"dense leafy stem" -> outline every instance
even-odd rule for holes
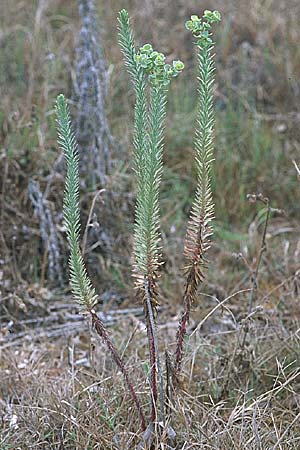
[[[79,166],[77,146],[74,134],[71,128],[70,116],[65,98],[62,94],[57,97],[56,107],[58,128],[58,142],[64,153],[67,165],[66,186],[65,191],[63,212],[70,252],[69,264],[70,266],[70,283],[74,297],[90,316],[94,328],[97,333],[102,339],[106,345],[113,359],[121,371],[130,394],[138,412],[140,417],[142,429],[146,429],[144,414],[140,403],[130,379],[128,372],[121,357],[110,338],[106,329],[93,308],[97,300],[97,296],[86,271],[79,244],[80,232],[79,186]]]
[[[71,128],[70,116],[65,98],[62,94],[57,97],[56,107],[58,130],[58,142],[64,154],[67,164],[67,170],[63,211],[64,215],[64,219],[70,250],[69,267],[70,265],[70,282],[72,290],[74,296],[81,306],[87,310],[91,310],[97,301],[97,296],[86,271],[79,244],[80,232],[79,186],[79,166],[77,146],[74,133]]]
[[[143,287],[144,277],[153,279],[159,266],[160,253],[159,208],[159,188],[162,172],[162,162],[164,123],[166,108],[166,93],[171,78],[176,76],[182,71],[184,66],[181,61],[173,61],[172,65],[165,63],[165,56],[152,48],[151,44],[145,44],[136,52],[134,38],[127,11],[123,10],[119,14],[119,43],[124,56],[124,61],[133,83],[136,95],[133,142],[134,146],[134,168],[137,178],[137,195],[135,221],[134,249],[135,263],[134,268],[138,286]]]
[[[162,161],[164,129],[165,125],[167,91],[171,78],[176,76],[182,71],[184,66],[181,61],[173,61],[172,65],[165,63],[165,56],[152,48],[151,44],[146,44],[136,51],[134,42],[134,38],[127,11],[123,10],[119,13],[119,43],[124,56],[125,65],[131,77],[136,94],[133,143],[134,147],[134,168],[137,180],[137,195],[135,213],[134,242],[134,274],[136,278],[138,297],[143,301],[148,335],[151,378],[152,404],[151,422],[156,419],[156,405],[157,394],[156,371],[159,375],[161,420],[163,421],[164,409],[162,377],[159,360],[157,339],[155,325],[155,309],[157,305],[156,279],[160,263],[160,222],[159,191],[163,167]]]
[[[184,304],[184,311],[179,326],[177,336],[177,344],[175,356],[176,360],[175,366],[177,375],[181,370],[183,351],[183,343],[187,325],[190,315],[191,307],[200,283],[205,277],[204,271],[206,264],[206,253],[210,246],[210,237],[212,233],[211,222],[214,216],[214,205],[211,187],[211,168],[213,157],[214,114],[213,105],[213,88],[214,80],[213,76],[214,70],[213,50],[214,46],[211,36],[211,24],[220,21],[221,17],[218,11],[213,12],[205,10],[202,19],[195,15],[191,16],[191,20],[186,22],[186,28],[191,31],[196,39],[196,44],[198,52],[198,67],[199,73],[198,102],[195,132],[195,154],[197,173],[197,185],[190,216],[186,237],[184,253],[186,260],[186,266],[187,278],[183,300]]]

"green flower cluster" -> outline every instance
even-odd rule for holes
[[[209,45],[213,43],[211,38],[211,34],[210,30],[212,24],[221,20],[221,15],[219,11],[215,11],[205,10],[202,18],[200,18],[196,15],[192,15],[190,20],[185,23],[185,27],[192,32],[194,36],[198,38],[197,45]]]
[[[170,83],[170,79],[177,76],[183,69],[184,65],[182,61],[178,60],[173,61],[172,64],[166,64],[164,59],[166,59],[164,54],[153,50],[151,44],[146,44],[140,48],[138,52],[135,56],[135,62],[143,68],[145,72],[149,74],[149,80],[152,85],[158,87],[166,87]]]

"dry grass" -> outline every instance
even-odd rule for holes
[[[231,1],[204,2],[201,6],[220,10],[224,17],[217,41],[217,141],[214,185],[217,217],[215,242],[210,253],[211,265],[205,286],[193,313],[184,365],[185,378],[182,387],[172,394],[169,420],[177,435],[173,448],[186,449],[296,449],[300,448],[299,295],[299,183],[296,169],[299,165],[299,107],[300,33],[298,25],[299,1]],[[59,92],[70,95],[75,33],[79,26],[75,3],[64,0],[16,1],[3,0],[0,21],[0,322],[0,449],[134,449],[140,440],[137,417],[118,371],[107,356],[102,345],[78,317],[64,290],[47,281],[47,256],[41,242],[38,218],[34,216],[28,195],[29,177],[39,181],[55,220],[62,254],[67,255],[61,219],[63,170],[58,159],[52,102]],[[110,74],[110,100],[108,110],[111,128],[119,146],[113,157],[114,172],[105,193],[97,203],[92,223],[101,237],[98,241],[88,236],[86,257],[90,273],[105,301],[98,310],[134,307],[130,269],[131,237],[134,197],[129,152],[132,97],[117,45],[115,17],[121,6],[129,9],[142,44],[150,39],[169,55],[176,54],[187,63],[186,79],[178,82],[171,93],[166,155],[167,169],[163,183],[162,201],[165,259],[161,280],[163,305],[159,320],[159,338],[162,355],[166,345],[173,351],[183,289],[182,264],[183,238],[194,184],[191,128],[194,115],[194,85],[192,45],[182,27],[184,20],[199,7],[197,1],[160,2],[115,1],[97,3],[103,22],[104,51]],[[110,322],[113,339],[127,358],[127,366],[142,402],[148,409],[147,342],[144,325],[136,315]],[[267,250],[260,266],[256,301],[249,315],[249,298],[263,227],[261,207],[246,202],[246,193],[261,192],[269,196],[273,206],[286,211],[272,213],[266,236]],[[86,221],[95,192],[82,192],[82,208]],[[168,448],[163,436],[156,449]],[[64,271],[67,262],[64,258],[61,262]]]
[[[211,314],[214,305],[204,300],[208,312],[200,321],[197,317],[190,330],[194,329],[189,340],[186,356],[184,386],[172,393],[169,421],[177,434],[175,448],[180,449],[265,449],[270,448],[295,449],[299,448],[300,431],[298,422],[300,377],[299,362],[299,323],[285,325],[285,318],[280,319],[270,306],[264,310],[257,307],[255,314],[241,321],[238,317],[240,305],[245,299],[245,291],[223,301],[223,313],[220,307]],[[69,327],[68,335],[49,339],[41,338],[29,331],[22,343],[12,344],[1,351],[1,404],[2,414],[1,449],[13,448],[116,449],[133,449],[141,439],[137,431],[138,418],[129,395],[125,392],[122,378],[94,334],[90,342],[88,329],[73,333]],[[127,358],[127,366],[143,404],[148,408],[149,387],[147,381],[147,370],[145,350],[147,341],[144,324],[137,318],[129,318],[113,328],[114,339]],[[163,314],[159,328],[160,343],[163,350],[166,341],[174,343],[177,324],[176,318]],[[246,326],[249,330],[246,344],[241,348],[241,337]],[[164,440],[154,448],[162,449]],[[283,294],[287,289],[280,288]]]

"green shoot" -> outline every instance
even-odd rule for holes
[[[191,31],[196,40],[195,42],[198,52],[199,87],[198,91],[199,95],[195,134],[195,154],[197,173],[197,187],[192,207],[187,231],[184,254],[186,261],[186,267],[187,279],[183,301],[184,305],[184,312],[181,319],[177,335],[176,361],[175,368],[177,375],[181,369],[183,353],[183,343],[191,308],[199,285],[204,279],[205,275],[204,271],[207,263],[206,254],[210,246],[210,237],[212,233],[211,222],[214,216],[214,205],[211,188],[211,168],[213,157],[214,114],[213,105],[214,64],[213,55],[214,44],[211,38],[212,34],[211,30],[212,24],[221,20],[221,14],[217,11],[212,12],[205,10],[202,19],[195,15],[191,16],[191,20],[186,22],[186,28]]]
[[[70,269],[70,282],[73,295],[83,309],[87,311],[91,311],[97,301],[97,296],[86,271],[79,244],[80,232],[79,184],[79,166],[77,146],[74,133],[71,128],[70,116],[64,95],[58,95],[56,106],[58,129],[58,142],[64,154],[67,164],[67,169],[66,182],[63,211],[64,215],[64,219],[70,251],[69,263]]]
[[[70,116],[65,97],[61,94],[57,98],[56,108],[58,128],[58,142],[64,153],[67,165],[66,186],[65,191],[63,212],[70,252],[69,264],[70,266],[70,282],[73,295],[80,305],[91,318],[93,326],[99,336],[105,343],[113,359],[121,371],[129,391],[140,417],[142,429],[146,429],[144,414],[126,368],[122,359],[111,340],[106,329],[94,310],[95,303],[97,302],[97,297],[86,270],[79,245],[80,231],[79,187],[79,166],[77,146],[74,134],[71,128],[71,123]]]
[[[151,420],[154,421],[156,417],[156,403],[157,397],[156,374],[159,373],[161,421],[164,421],[163,381],[160,366],[156,333],[155,318],[156,307],[158,303],[157,296],[156,280],[161,262],[160,243],[160,218],[159,193],[163,167],[162,159],[167,97],[168,87],[172,78],[177,76],[184,69],[184,64],[180,61],[174,61],[168,65],[163,54],[153,49],[152,45],[147,43],[136,52],[134,38],[127,11],[123,10],[119,14],[119,43],[124,56],[124,61],[132,81],[136,95],[133,144],[134,148],[134,169],[137,179],[137,195],[135,215],[134,244],[134,274],[136,278],[137,294],[144,306],[148,334],[150,361],[152,400],[152,411]]]

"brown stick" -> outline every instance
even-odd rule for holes
[[[156,413],[157,391],[156,368],[156,354],[155,350],[154,339],[151,327],[150,322],[149,316],[147,316],[147,321],[146,319],[148,338],[149,351],[150,371],[150,375],[151,397],[151,422],[154,422],[156,419]]]
[[[149,341],[149,346],[151,370],[151,379],[152,401],[152,409],[151,420],[156,421],[156,412],[157,390],[157,375],[158,373],[159,387],[160,416],[159,418],[160,422],[165,423],[165,405],[164,394],[163,377],[159,354],[158,343],[155,320],[152,303],[155,298],[154,287],[154,281],[146,277],[144,279],[144,287],[146,299],[146,308],[145,312]]]
[[[199,284],[200,278],[196,274],[196,267],[192,266],[188,275],[185,290],[183,302],[184,304],[184,311],[181,317],[177,333],[177,345],[175,353],[175,371],[177,375],[180,373],[182,364],[184,338],[186,334],[186,330],[189,320],[190,316],[191,306]]]
[[[128,372],[119,354],[114,345],[110,339],[108,334],[104,326],[93,309],[89,311],[92,319],[92,323],[97,333],[103,340],[107,346],[111,353],[113,359],[121,371],[123,375],[128,388],[130,394],[136,407],[140,417],[142,430],[145,431],[146,427],[145,417],[139,400],[137,396],[133,386],[129,378]]]
[[[257,295],[259,271],[262,259],[263,254],[267,251],[266,236],[270,217],[271,207],[269,197],[264,197],[262,193],[249,195],[247,197],[250,202],[254,202],[259,201],[266,205],[266,214],[259,252],[256,263],[256,265],[251,277],[251,290],[248,309],[248,316],[252,313],[254,303],[255,303]],[[245,327],[241,347],[243,349],[245,345],[248,332],[248,327]]]

